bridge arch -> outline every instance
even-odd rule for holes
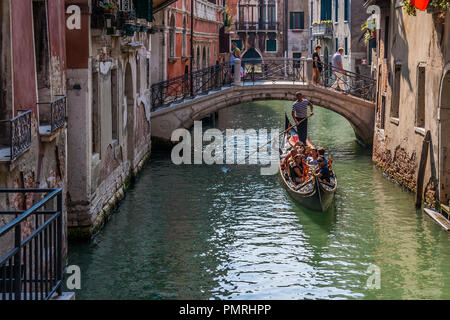
[[[156,111],[152,113],[152,119],[153,125],[152,132],[152,136],[166,140],[170,140],[172,132],[178,128],[189,128],[193,126],[194,121],[200,120],[206,116],[225,108],[240,104],[254,101],[269,100],[280,100],[295,101],[295,92],[299,91],[303,93],[305,97],[315,104],[337,113],[341,115],[349,121],[353,128],[357,139],[367,145],[371,145],[373,141],[374,111],[375,110],[374,103],[365,100],[312,85],[282,84],[271,85],[261,84],[262,85],[242,86],[236,86],[216,92],[165,108]]]

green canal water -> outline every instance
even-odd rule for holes
[[[414,210],[413,195],[387,179],[371,162],[371,153],[357,144],[350,124],[337,114],[318,107],[309,125],[309,136],[314,143],[324,147],[333,155],[339,186],[333,208],[327,213],[311,212],[293,202],[281,186],[278,176],[261,176],[257,167],[237,166],[225,174],[220,165],[172,165],[169,154],[156,152],[102,232],[89,244],[71,244],[69,250],[69,265],[80,265],[82,290],[76,291],[77,299],[426,299],[450,299],[450,236],[420,211]],[[219,128],[281,128],[284,124],[284,112],[290,108],[288,102],[272,101],[246,104],[223,110],[219,116]],[[380,271],[380,288],[368,289],[367,282],[372,283],[378,267]]]

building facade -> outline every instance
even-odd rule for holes
[[[288,52],[287,57],[297,59],[310,56],[312,51],[310,48],[310,37],[309,24],[310,20],[309,1],[286,0],[288,19],[285,31],[287,35],[287,46]]]
[[[362,27],[367,17],[366,9],[363,6],[364,0],[312,0],[310,3],[310,12],[311,18],[310,22],[311,38],[311,51],[319,43],[322,47],[323,62],[328,64],[332,62],[331,60],[334,53],[341,47],[344,49],[343,62],[344,69],[366,75],[370,74],[370,69],[367,63],[367,50],[364,44]]]
[[[65,188],[67,179],[66,152],[66,59],[64,5],[60,0],[35,1],[15,0],[0,0],[0,162],[0,188],[33,188],[37,189],[56,188]],[[34,194],[18,194],[0,195],[0,210],[27,210],[43,196]],[[34,225],[28,219],[22,226],[23,239],[34,230]],[[2,215],[0,226],[11,221],[15,217]],[[8,248],[2,244],[2,250]]]
[[[273,0],[230,0],[226,2],[230,13],[231,23],[231,29],[229,32],[229,41],[236,43],[241,50],[243,59],[260,59],[278,57],[284,57],[288,53],[287,43],[286,24],[286,0],[281,0],[277,1]]]
[[[378,82],[378,92],[373,154],[373,161],[398,182],[413,191],[423,188],[425,201],[433,206],[449,203],[450,195],[450,56],[448,48],[450,48],[450,16],[438,11],[418,11],[416,16],[407,15],[401,1],[383,1],[369,1],[367,5],[375,4],[381,8],[380,30],[377,30],[377,47],[374,60]],[[421,161],[424,167],[423,185],[418,185]]]
[[[69,110],[68,143],[68,222],[70,234],[74,237],[86,238],[96,232],[119,200],[123,197],[130,180],[142,167],[151,152],[150,125],[150,104],[149,89],[152,79],[152,66],[160,66],[160,47],[158,43],[162,30],[153,29],[153,15],[162,10],[171,1],[131,0],[110,1],[66,0],[68,26],[67,31],[67,65],[68,101],[77,107]],[[81,10],[81,19],[77,21],[77,10]]]
[[[163,53],[167,72],[166,79],[172,78],[183,75],[190,70],[191,57],[193,57],[193,65],[194,71],[200,69],[213,65],[219,60],[219,32],[224,23],[224,15],[225,9],[223,0],[194,0],[193,43],[194,54],[191,53],[191,39],[192,35],[191,30],[192,21],[191,17],[191,0],[178,0],[165,9],[157,21],[157,24],[164,33],[164,43],[167,44]]]

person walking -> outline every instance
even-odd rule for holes
[[[302,93],[298,92],[296,94],[297,99],[294,103],[292,109],[292,116],[295,121],[297,127],[297,131],[299,136],[299,140],[303,142],[306,146],[307,132],[307,107],[310,106],[311,114],[313,116],[313,104],[309,101],[307,99],[303,99]]]
[[[323,66],[322,65],[320,56],[321,46],[319,45],[317,45],[315,49],[315,51],[312,56],[313,62],[313,83],[319,85],[321,85],[321,74]]]
[[[236,43],[233,42],[232,45],[231,57],[231,61],[230,63],[232,76],[234,77],[234,73],[235,71],[234,64],[235,66],[234,60],[239,59],[241,59],[241,52],[239,48],[237,47]],[[241,68],[242,70],[242,65]]]
[[[333,56],[332,61],[333,67],[332,69],[334,74],[336,78],[336,80],[332,86],[330,87],[334,89],[339,89],[345,93],[346,92],[344,83],[343,79],[344,75],[344,71],[342,61],[342,56],[344,52],[344,50],[341,46]]]

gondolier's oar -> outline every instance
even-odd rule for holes
[[[265,147],[273,142],[274,140],[279,138],[279,137],[287,132],[296,126],[297,125],[292,125],[279,134],[279,135],[268,142],[263,146],[257,148],[257,150],[248,155],[244,160],[244,164],[246,161],[246,160],[250,158],[250,156],[251,156],[258,152],[263,147]],[[300,121],[298,125],[299,125],[303,122],[309,118],[314,114],[312,112],[312,114],[306,117],[302,120]],[[232,169],[225,167],[223,167],[222,170],[223,171],[226,173],[230,171]],[[240,164],[239,162],[236,164]]]

